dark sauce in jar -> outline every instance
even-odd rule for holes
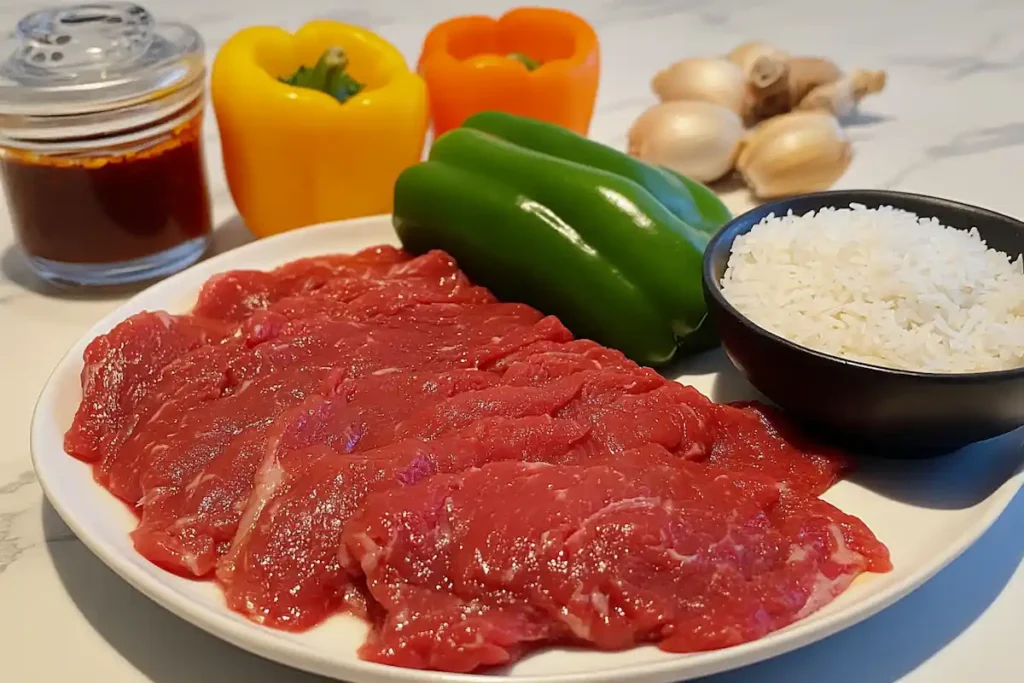
[[[79,157],[47,156],[7,149],[0,154],[0,169],[15,233],[27,255],[60,263],[104,264],[131,261],[159,253],[212,232],[212,222],[201,143],[201,114],[154,145],[136,151]]]
[[[62,285],[85,286],[121,285],[166,276],[198,261],[211,241],[212,221],[202,141],[206,65],[203,39],[194,28],[180,22],[156,20],[145,8],[126,2],[91,2],[80,5],[52,7],[32,12],[19,21],[13,34],[0,38],[0,174],[16,239],[30,268],[45,280]]]

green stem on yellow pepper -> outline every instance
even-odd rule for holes
[[[287,78],[280,78],[281,82],[297,87],[307,88],[323,92],[335,98],[339,103],[343,103],[363,89],[364,85],[353,78],[346,72],[348,65],[348,59],[343,49],[339,47],[329,47],[320,57],[313,68],[302,66]]]

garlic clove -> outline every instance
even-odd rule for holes
[[[734,111],[720,105],[702,101],[691,100],[668,102],[655,105],[641,114],[628,132],[628,153],[646,162],[666,167],[700,182],[711,182],[721,178],[732,170],[744,132],[742,121]]]
[[[854,95],[859,99],[869,94],[881,92],[884,88],[887,82],[887,72],[883,71],[863,70],[857,69],[850,76],[853,86]]]
[[[838,117],[843,118],[853,113],[861,99],[870,94],[879,92],[884,88],[887,76],[885,71],[857,70],[836,81],[813,88],[794,108],[801,110],[821,110],[829,112]]]
[[[789,59],[788,53],[769,44],[759,41],[751,41],[739,45],[727,54],[726,59],[737,65],[746,76],[750,74],[756,61],[762,57],[766,57],[783,62]]]
[[[795,111],[769,119],[750,132],[744,141],[735,166],[747,184],[758,198],[767,199],[824,190],[832,186],[846,171],[852,160],[852,144],[835,117],[825,111]]]
[[[661,101],[695,100],[715,103],[723,106],[737,113],[742,113],[747,98],[746,79],[743,71],[735,64],[725,59],[705,58],[692,58],[677,62],[658,72],[651,81],[651,88]]]
[[[787,60],[790,97],[790,101],[795,106],[805,98],[809,92],[818,87],[840,80],[844,75],[842,70],[831,60],[819,57],[796,56]]]

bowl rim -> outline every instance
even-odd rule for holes
[[[823,361],[835,363],[857,369],[892,376],[946,383],[982,383],[988,381],[1024,378],[1024,367],[978,372],[941,373],[907,370],[882,366],[845,358],[813,349],[796,343],[755,323],[731,304],[724,295],[720,281],[713,272],[713,255],[724,250],[727,256],[731,255],[733,243],[738,236],[746,233],[770,215],[783,216],[793,209],[783,211],[782,207],[797,200],[822,202],[820,208],[845,208],[861,199],[883,200],[887,198],[897,198],[973,215],[983,215],[988,218],[1009,223],[1024,235],[1024,221],[986,208],[931,195],[891,190],[867,189],[847,189],[802,194],[776,199],[756,206],[735,217],[716,232],[706,246],[702,263],[702,278],[705,291],[724,309],[750,331],[797,352],[807,354]],[[753,221],[754,213],[761,217]]]

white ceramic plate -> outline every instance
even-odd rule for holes
[[[240,268],[267,268],[301,257],[327,253],[346,253],[379,243],[396,243],[388,216],[319,226],[252,243],[202,263],[139,294],[96,325],[61,359],[38,400],[31,431],[33,462],[42,488],[60,515],[90,549],[125,580],[170,611],[226,641],[280,663],[354,683],[465,681],[494,681],[496,674],[468,676],[398,669],[360,661],[355,655],[366,628],[354,618],[339,616],[304,634],[289,634],[260,627],[227,610],[214,584],[188,581],[162,571],[134,552],[128,536],[135,522],[128,510],[92,480],[89,467],[63,453],[62,440],[80,400],[79,376],[83,351],[88,342],[126,317],[143,309],[187,310],[204,280],[217,272]],[[754,663],[816,641],[866,618],[907,594],[960,554],[990,526],[1024,482],[1021,453],[1024,432],[1020,431],[935,462],[875,465],[833,488],[825,497],[844,510],[862,518],[890,548],[895,569],[890,574],[864,576],[831,605],[799,623],[756,642],[721,651],[689,655],[670,655],[648,646],[621,653],[549,649],[531,656],[499,674],[523,683],[673,682]],[[752,392],[718,352],[694,360],[678,378],[719,400],[733,400]]]

